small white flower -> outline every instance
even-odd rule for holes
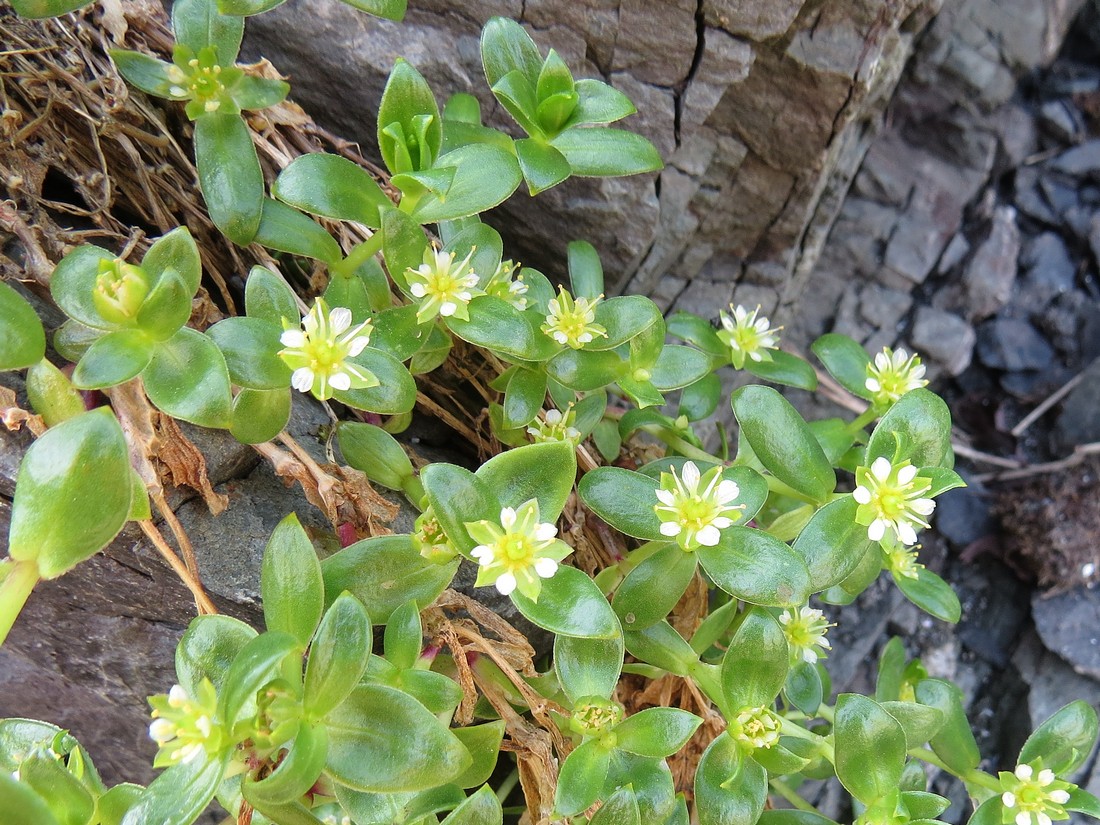
[[[735,306],[731,305],[732,317],[724,312],[720,312],[720,322],[723,328],[717,332],[718,337],[730,350],[730,358],[734,368],[743,369],[746,358],[756,362],[771,361],[771,355],[768,350],[777,349],[781,327],[771,328],[768,318],[758,315],[761,306],[751,311],[740,305]]]
[[[154,762],[154,767],[165,767],[180,763],[191,763],[207,752],[213,753],[221,746],[225,738],[221,726],[214,721],[217,705],[217,698],[214,686],[207,678],[198,685],[196,697],[192,698],[180,685],[174,685],[168,693],[150,697],[149,702],[152,708],[152,721],[149,727],[149,735],[159,747]]]
[[[1041,759],[1034,762],[1017,765],[1013,772],[999,772],[999,780],[1002,791],[1000,800],[1005,809],[1005,823],[1010,819],[1018,825],[1051,825],[1052,821],[1069,819],[1069,815],[1064,806],[1071,799],[1070,792],[1077,787],[1065,781],[1058,780],[1053,771],[1042,767]]]
[[[928,479],[917,476],[917,468],[905,461],[895,467],[887,458],[879,456],[869,468],[859,467],[856,473],[857,486],[852,495],[859,505],[856,516],[857,523],[868,527],[868,537],[873,541],[882,541],[888,527],[902,544],[911,545],[917,542],[916,527],[929,528],[927,518],[934,510],[936,502],[924,496],[932,486]]]
[[[601,325],[595,323],[595,309],[603,296],[590,300],[584,297],[575,298],[563,287],[559,287],[559,295],[547,303],[549,312],[541,329],[558,343],[574,349],[579,349],[597,337],[607,337],[606,329]]]
[[[279,336],[284,348],[277,353],[292,371],[291,384],[294,389],[306,393],[312,392],[320,401],[330,399],[334,391],[344,391],[377,386],[379,382],[373,373],[349,360],[361,354],[369,344],[372,327],[370,321],[365,321],[352,329],[352,312],[339,306],[330,310],[320,297],[303,320],[301,328],[288,328]]]
[[[507,596],[516,590],[535,602],[541,590],[541,579],[552,578],[559,566],[559,562],[573,551],[570,547],[556,538],[558,529],[552,524],[539,522],[539,502],[533,498],[516,508],[504,507],[501,512],[498,526],[486,520],[464,524],[471,538],[480,543],[470,553],[480,566],[475,586],[495,585],[499,592]]]
[[[669,474],[662,472],[656,495],[659,503],[653,508],[661,520],[660,531],[663,536],[676,539],[683,550],[690,551],[702,546],[714,546],[718,544],[720,531],[732,525],[734,520],[728,517],[746,506],[730,504],[740,495],[739,487],[735,482],[722,478],[722,468],[719,464],[701,475],[694,462],[689,461],[684,464],[679,477],[671,465]]]
[[[484,294],[477,287],[479,277],[470,265],[474,252],[473,248],[461,262],[455,263],[455,254],[430,247],[425,252],[424,261],[417,269],[406,269],[405,275],[410,293],[421,301],[416,315],[418,323],[425,323],[438,316],[469,320],[467,305],[477,295]]]
[[[568,441],[575,446],[581,441],[581,433],[574,425],[576,416],[571,407],[563,414],[560,410],[553,409],[546,411],[541,419],[536,419],[526,430],[536,443],[556,441]]]
[[[792,661],[802,660],[812,665],[825,655],[823,651],[831,650],[831,644],[825,637],[827,629],[836,625],[827,621],[822,611],[804,606],[795,611],[785,610],[778,618],[787,639]],[[816,648],[821,648],[821,654]]]
[[[892,350],[888,347],[884,347],[883,351],[877,354],[873,363],[868,363],[865,387],[872,393],[876,404],[887,405],[894,403],[909,391],[926,386],[929,382],[924,379],[926,369],[917,355],[909,355],[904,349]]]

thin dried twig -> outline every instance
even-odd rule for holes
[[[1012,436],[1017,438],[1025,432],[1030,426],[1078,385],[1083,379],[1085,373],[1079,373],[1049,396],[1018,423],[1010,432]]]
[[[974,481],[983,483],[1012,481],[1039,475],[1062,471],[1081,463],[1091,455],[1100,455],[1100,442],[1092,442],[1076,446],[1072,454],[1064,458],[1050,462],[1031,465],[1002,472],[993,472],[975,476]]]
[[[143,532],[164,559],[184,584],[190,591],[195,601],[196,608],[200,614],[210,615],[217,614],[218,611],[203,589],[201,584],[190,572],[167,543],[153,521],[145,520],[138,523]]]

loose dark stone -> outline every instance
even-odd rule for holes
[[[1078,588],[1069,592],[1044,598],[1037,594],[1033,599],[1032,610],[1038,632],[1046,647],[1066,660],[1076,672],[1094,679],[1100,679],[1100,590]]]
[[[1051,162],[1051,168],[1069,175],[1083,177],[1100,175],[1100,139],[1093,139],[1064,152]]]
[[[1100,358],[1086,369],[1082,380],[1067,397],[1055,426],[1055,437],[1060,444],[1067,448],[1100,440]]]
[[[958,548],[963,548],[989,534],[995,529],[995,523],[990,512],[990,505],[987,492],[979,486],[970,486],[949,491],[936,499],[935,529]]]
[[[977,354],[982,363],[991,368],[1009,371],[1030,370],[1043,370],[1049,367],[1053,359],[1054,351],[1050,345],[1029,322],[1015,318],[996,318],[981,325],[977,331]]]

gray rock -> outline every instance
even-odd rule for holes
[[[1100,139],[1093,139],[1067,150],[1051,161],[1050,166],[1056,170],[1076,177],[1095,176],[1100,175]]]
[[[1055,425],[1055,438],[1065,448],[1071,448],[1076,445],[1100,441],[1100,358],[1092,363],[1084,372],[1083,379],[1070,393],[1063,402],[1062,408]]]
[[[977,353],[984,366],[1010,372],[1024,370],[1042,370],[1048,368],[1055,353],[1050,345],[1031,324],[1023,320],[1014,318],[996,318],[982,324],[977,330]]]
[[[953,237],[945,249],[937,265],[937,273],[942,275],[947,273],[960,263],[969,254],[971,246],[964,234],[960,232]]]
[[[1070,144],[1079,142],[1086,131],[1084,120],[1079,110],[1068,100],[1063,99],[1048,101],[1041,106],[1039,123],[1041,128],[1048,134],[1060,142]]]
[[[1073,289],[1076,277],[1076,268],[1062,239],[1056,233],[1046,232],[1029,242],[1020,262],[1026,271],[1016,303],[1032,314],[1037,314],[1059,295]]]
[[[1037,630],[1045,646],[1071,665],[1074,671],[1095,680],[1100,680],[1100,590],[1077,588],[1071,591],[1046,597],[1036,593],[1032,601],[1032,610]]]
[[[954,489],[943,494],[936,499],[934,528],[959,549],[963,548],[991,533],[997,528],[990,511],[989,495],[980,485]]]
[[[1094,261],[1100,263],[1100,213],[1096,213],[1091,219],[1088,240],[1090,249],[1093,255]]]
[[[979,320],[989,317],[1006,305],[1011,295],[1017,272],[1017,261],[1020,248],[1020,234],[1016,222],[1016,210],[1011,207],[998,207],[994,212],[989,237],[978,247],[963,273],[963,282],[967,292],[969,316],[971,320]]]
[[[1018,168],[1015,175],[1014,190],[1014,202],[1021,212],[1045,224],[1056,226],[1060,224],[1059,216],[1051,207],[1040,187],[1041,171],[1035,166]]]
[[[939,363],[951,375],[958,375],[968,367],[971,361],[976,340],[976,334],[973,327],[957,315],[927,306],[918,307],[909,337],[914,349]]]

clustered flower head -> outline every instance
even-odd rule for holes
[[[775,712],[768,708],[763,706],[754,708],[744,708],[736,716],[730,727],[736,741],[741,745],[744,750],[751,751],[771,748],[779,741],[781,726],[781,721]]]
[[[670,464],[670,472],[661,474],[660,487],[656,492],[659,503],[653,508],[661,520],[660,531],[662,535],[676,539],[683,550],[690,551],[702,546],[714,546],[718,544],[721,530],[731,526],[745,505],[731,505],[741,492],[734,481],[721,478],[722,468],[719,464],[701,475],[694,462],[688,461],[683,466],[680,477]]]
[[[293,371],[291,382],[293,387],[302,392],[310,392],[321,401],[331,398],[334,392],[373,387],[380,383],[373,373],[349,360],[361,354],[369,343],[372,326],[367,320],[351,329],[352,314],[349,309],[338,307],[330,311],[324,300],[319,298],[303,320],[301,328],[288,328],[282,334],[280,340],[284,347],[278,354]]]
[[[529,289],[520,272],[520,264],[509,259],[501,262],[493,276],[489,280],[485,287],[485,293],[507,301],[515,308],[520,311],[526,310],[529,300],[525,297]]]
[[[874,396],[874,404],[885,405],[894,403],[909,391],[926,386],[929,382],[924,377],[926,370],[917,354],[909,355],[904,349],[892,350],[888,347],[884,347],[883,351],[875,356],[874,362],[867,365],[867,378],[864,385]]]
[[[590,300],[584,297],[575,298],[563,287],[559,287],[559,296],[548,302],[549,313],[540,329],[560,344],[578,349],[591,342],[597,337],[607,337],[606,329],[601,325],[595,323],[595,309],[603,295]]]
[[[1051,825],[1052,821],[1070,819],[1064,805],[1070,801],[1070,792],[1077,787],[1070,783],[1057,779],[1053,771],[1042,767],[1042,759],[1018,765],[1013,772],[1000,772],[999,776],[1002,793],[1002,822],[1006,825]]]
[[[917,475],[917,469],[907,460],[895,466],[885,457],[879,456],[869,468],[859,467],[856,473],[857,486],[852,495],[859,505],[856,515],[856,522],[868,527],[868,537],[873,541],[881,541],[889,527],[900,542],[906,545],[914,545],[917,541],[916,528],[929,528],[927,518],[935,509],[935,501],[924,497],[931,487],[931,481]]]
[[[717,333],[718,337],[730,350],[731,362],[736,369],[743,369],[746,358],[756,362],[771,361],[772,357],[768,350],[777,349],[779,338],[778,333],[781,327],[771,328],[768,318],[759,315],[760,307],[750,311],[740,305],[735,306],[731,305],[732,317],[721,310],[720,315],[721,328]]]
[[[192,697],[179,685],[174,685],[168,693],[149,697],[153,721],[149,728],[149,736],[160,746],[154,761],[154,767],[165,767],[176,764],[193,762],[203,754],[216,752],[221,746],[224,738],[221,725],[216,722],[217,698],[214,686],[207,678],[198,685],[197,696]]]
[[[546,411],[541,419],[536,418],[532,425],[527,428],[527,432],[536,443],[560,441],[568,441],[575,445],[579,443],[582,433],[574,426],[576,415],[571,408],[564,412],[554,409]]]
[[[423,324],[437,317],[455,317],[462,320],[469,320],[468,305],[475,295],[484,294],[477,288],[479,277],[470,264],[475,251],[471,249],[464,259],[455,264],[455,253],[441,250],[429,246],[424,255],[424,261],[417,269],[407,268],[405,275],[410,293],[420,300],[417,316],[418,323]]]
[[[910,548],[891,537],[886,537],[881,544],[886,568],[896,576],[901,578],[918,579],[920,570],[925,566],[917,562],[920,545]]]
[[[793,661],[802,660],[812,665],[827,654],[823,652],[831,649],[831,643],[825,638],[828,628],[837,626],[827,621],[822,611],[802,605],[797,611],[785,610],[778,618],[785,634]]]
[[[573,551],[570,547],[556,538],[557,528],[552,524],[539,522],[539,503],[533,498],[516,508],[506,507],[501,510],[499,526],[486,520],[465,523],[470,536],[479,543],[470,554],[480,563],[475,586],[494,584],[499,592],[507,596],[516,590],[533,601],[537,601],[541,588],[541,579],[553,577],[558,568],[559,562]]]
[[[599,736],[609,731],[624,719],[624,710],[623,706],[612,700],[597,696],[588,696],[577,699],[570,721],[570,729],[581,735],[592,737]]]

